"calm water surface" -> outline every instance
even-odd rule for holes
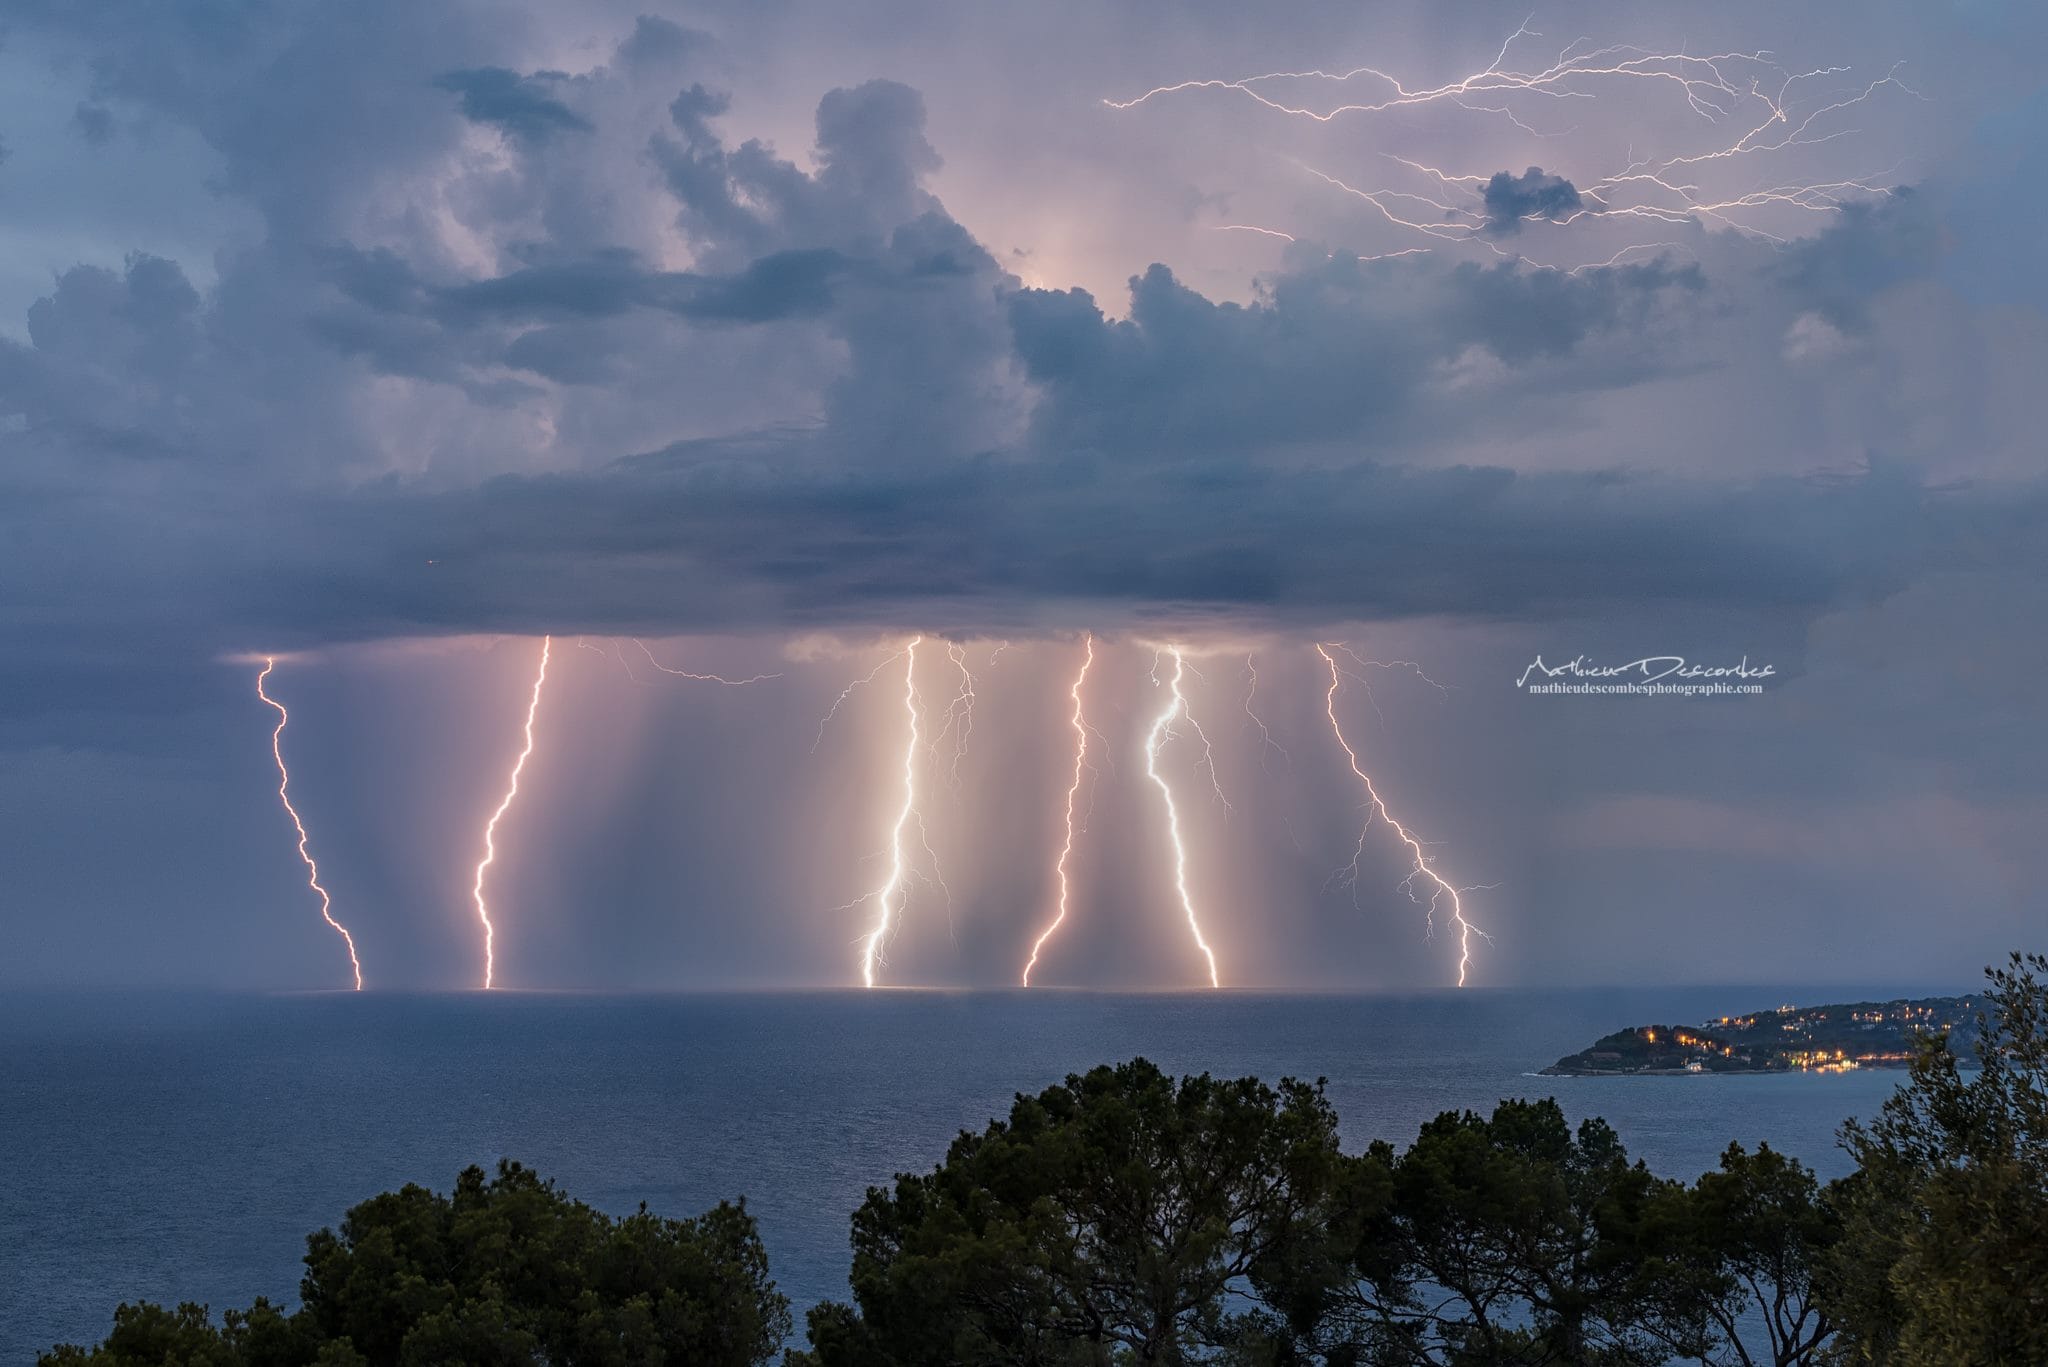
[[[1761,1006],[1898,994],[1836,987],[1477,993],[1390,997],[944,993],[657,996],[144,996],[26,994],[0,1004],[0,1364],[31,1361],[40,1347],[101,1337],[121,1298],[243,1306],[256,1295],[294,1302],[304,1237],[368,1195],[414,1180],[446,1191],[461,1166],[515,1156],[602,1209],[685,1215],[742,1193],[759,1219],[777,1280],[799,1308],[845,1292],[847,1217],[871,1183],[935,1162],[952,1136],[1005,1110],[1011,1097],[1093,1064],[1144,1054],[1171,1071],[1326,1077],[1349,1143],[1411,1140],[1421,1122],[1448,1108],[1488,1109],[1501,1096],[1556,1096],[1573,1118],[1602,1114],[1657,1172],[1689,1178],[1711,1165],[1729,1140],[1769,1141],[1832,1176],[1846,1168],[1833,1136],[1842,1119],[1872,1112],[1898,1074],[1557,1080],[1528,1074],[1614,1028],[1649,1021],[1691,1021]]]

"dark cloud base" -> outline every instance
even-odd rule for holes
[[[984,458],[898,478],[791,483],[758,470],[647,459],[594,475],[495,481],[479,490],[422,498],[392,488],[311,506],[271,573],[224,599],[257,639],[293,642],[474,630],[607,634],[859,626],[997,633],[1149,621],[1313,629],[1337,623],[1426,616],[1497,620],[1578,617],[1651,606],[1816,611],[1884,596],[1932,570],[1971,568],[1981,546],[2005,544],[2048,509],[2048,502],[1924,489],[1880,470],[1850,481],[1784,480],[1738,489],[1614,474],[1532,475],[1493,467],[1419,471],[1372,464],[1270,473],[1219,460],[1135,471],[1097,455],[1050,463]]]
[[[1897,193],[1788,250],[1721,250],[1716,269],[1664,259],[1579,271],[1351,258],[1302,243],[1245,304],[1208,299],[1157,263],[1135,278],[1121,318],[1082,291],[1026,288],[926,188],[938,164],[918,92],[886,80],[828,92],[817,106],[811,168],[721,131],[728,102],[699,79],[711,42],[663,20],[642,19],[606,66],[575,76],[471,59],[340,88],[291,150],[222,120],[237,98],[294,99],[292,61],[220,67],[218,107],[196,89],[158,90],[142,66],[103,60],[100,96],[155,108],[205,129],[267,214],[267,240],[223,261],[220,284],[202,295],[176,264],[149,256],[68,271],[29,314],[30,343],[0,342],[9,503],[0,560],[19,593],[9,624],[45,658],[81,667],[117,642],[186,658],[426,632],[771,631],[834,625],[1009,632],[1141,622],[1320,624],[1411,616],[1522,619],[1660,605],[1809,612],[1886,595],[1932,570],[1993,564],[2038,573],[2025,531],[2048,498],[2042,486],[1936,491],[1882,462],[1855,478],[1746,481],[1608,470],[1551,474],[1433,457],[1454,438],[1514,437],[1596,397],[1712,366],[1687,346],[1693,332],[1749,310],[1762,336],[1809,312],[1849,335],[1869,325],[1872,299],[1932,272],[1940,237],[1926,197]],[[379,145],[393,173],[424,175],[478,127],[503,137],[503,160],[458,208],[497,243],[498,270],[457,267],[445,251],[352,241],[333,181],[376,174],[357,149],[324,166],[310,156],[341,128]],[[631,165],[689,250],[688,269],[657,265],[608,214],[621,190],[589,179],[622,107],[662,111]],[[1497,229],[1581,207],[1571,182],[1533,168],[1485,186]],[[387,474],[418,413],[448,435],[423,470]],[[643,442],[725,401],[739,413],[717,436]],[[419,37],[424,51],[491,51],[488,37],[468,30]],[[293,53],[325,42],[314,25],[289,32]],[[412,407],[381,415],[369,397],[394,393]],[[544,426],[546,444],[499,449]]]

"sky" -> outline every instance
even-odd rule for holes
[[[2030,3],[1411,5],[1037,5],[208,3],[116,11],[26,0],[0,33],[0,912],[0,983],[328,990],[352,983],[278,793],[279,775],[371,989],[477,987],[489,917],[494,986],[537,990],[1010,985],[1069,895],[1032,980],[1047,987],[1164,988],[1223,987],[1389,991],[1632,982],[1972,984],[1984,963],[2041,943],[2048,807],[2047,264],[2048,16]],[[1535,659],[1769,667],[1751,696],[1539,696],[1520,686]]]

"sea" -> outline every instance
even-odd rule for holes
[[[367,1196],[413,1181],[446,1191],[462,1167],[515,1157],[604,1211],[692,1215],[740,1196],[758,1219],[776,1279],[797,1310],[846,1293],[849,1217],[869,1186],[934,1165],[954,1135],[1006,1112],[1012,1098],[1099,1064],[1143,1056],[1174,1072],[1325,1079],[1348,1145],[1411,1141],[1422,1122],[1446,1110],[1488,1111],[1501,1097],[1555,1097],[1573,1119],[1602,1115],[1657,1173],[1688,1179],[1713,1166],[1728,1142],[1769,1143],[1832,1177],[1848,1168],[1836,1134],[1845,1117],[1871,1115],[1902,1078],[1897,1072],[1578,1079],[1537,1076],[1537,1070],[1626,1024],[1695,1022],[1763,1007],[1927,994],[1940,988],[1835,986],[1443,992],[1409,996],[923,991],[669,995],[16,993],[0,998],[0,1364],[28,1363],[54,1343],[97,1341],[123,1299],[242,1307],[258,1296],[295,1304],[305,1237]]]

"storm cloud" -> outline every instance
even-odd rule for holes
[[[1020,645],[1008,703],[1029,718],[1086,630],[1136,699],[1151,641],[1204,643],[1203,704],[1236,720],[1239,646],[1274,651],[1273,698],[1319,699],[1310,642],[1365,631],[1441,661],[1453,687],[1440,715],[1393,711],[1373,740],[1431,830],[1487,851],[1553,918],[1494,928],[1533,977],[1591,943],[1589,977],[1674,962],[1641,910],[1647,886],[1736,917],[1730,941],[1785,932],[1815,954],[1954,892],[1980,949],[2011,928],[2039,864],[2022,832],[2044,798],[2034,648],[2013,630],[2048,594],[2044,274],[2022,226],[2039,220],[2039,19],[2016,6],[1734,7],[1695,35],[1696,8],[1580,4],[1561,26],[1631,43],[1668,34],[1855,72],[1794,88],[1802,112],[1854,95],[1908,54],[1916,65],[1848,120],[1751,159],[1684,160],[1743,138],[1746,86],[1703,113],[1677,91],[1436,104],[1307,117],[1379,100],[1372,75],[1273,78],[1255,100],[1217,73],[1386,70],[1420,90],[1496,60],[1498,17],[1423,5],[1269,18],[1204,0],[1168,35],[1147,11],[1060,4],[990,12],[902,0],[858,25],[835,6],[716,6],[678,18],[607,6],[173,6],[109,16],[37,0],[10,27],[1,188],[21,212],[0,250],[0,738],[18,776],[0,799],[48,855],[23,884],[58,908],[147,906],[148,861],[109,863],[104,893],[72,893],[105,813],[228,809],[267,842],[277,814],[240,667],[253,653],[301,652],[309,718],[374,717],[393,772],[445,802],[420,823],[422,868],[465,823],[499,737],[463,731],[531,635],[705,639],[767,673],[919,632]],[[1510,712],[1514,670],[1571,647],[1771,653],[1795,683],[1741,720]],[[242,910],[296,880],[171,821],[144,843],[202,897]],[[774,915],[845,900],[830,878],[760,891],[730,868],[704,882],[738,909],[720,942],[781,970]],[[1354,798],[1308,758],[1292,828],[1244,827],[1265,856],[1327,837]],[[723,698],[720,736],[689,741],[753,783],[750,830],[783,819],[742,733],[763,721]],[[117,911],[41,921],[40,964],[90,963]],[[796,797],[855,825],[872,786],[829,776]],[[590,856],[619,907],[666,905],[666,886]],[[425,674],[371,678],[391,659],[451,661],[447,694],[408,712]],[[456,753],[419,772],[402,740],[430,714]],[[1649,208],[1623,177],[1653,155],[1680,187]],[[579,649],[586,702],[641,682]],[[837,665],[792,685],[797,712],[843,688]],[[1030,900],[1036,845],[989,884]],[[1320,980],[1315,955],[1275,952],[1272,980]],[[859,859],[866,827],[836,832],[831,873]],[[419,891],[388,874],[393,937]],[[1924,817],[1912,840],[1874,848],[1865,833]],[[335,775],[353,739],[302,742]],[[642,980],[592,948],[589,981]],[[1225,734],[1223,768],[1273,777]],[[1322,868],[1286,904],[1321,908]],[[649,805],[648,830],[694,819]],[[1850,793],[1855,821],[1815,817]],[[1825,841],[1770,835],[1805,820]]]
[[[1486,229],[1495,236],[1518,233],[1524,221],[1533,218],[1561,219],[1579,211],[1585,203],[1577,188],[1567,179],[1531,166],[1518,177],[1504,171],[1496,173],[1486,182],[1482,192]]]
[[[1925,202],[1908,194],[1851,214],[1787,254],[1756,248],[1708,264],[1664,255],[1579,272],[1415,257],[1376,261],[1301,251],[1239,302],[1209,298],[1156,262],[1134,277],[1116,315],[1083,290],[1026,286],[928,188],[939,161],[917,91],[877,80],[824,94],[815,111],[814,170],[715,130],[726,101],[696,82],[663,105],[642,164],[696,265],[667,267],[651,248],[513,239],[495,273],[389,243],[266,244],[246,251],[205,296],[167,259],[71,269],[29,313],[27,343],[0,342],[0,389],[30,470],[93,470],[117,488],[149,477],[138,461],[169,462],[216,519],[133,505],[153,526],[113,536],[94,582],[131,572],[138,593],[208,604],[190,638],[206,650],[472,630],[733,630],[939,618],[965,632],[1087,614],[1267,615],[1300,624],[1419,615],[1496,618],[1597,610],[1612,602],[1832,604],[1882,595],[1936,566],[1966,563],[2009,523],[2008,502],[1917,486],[1908,473],[1717,482],[1705,472],[1537,471],[1418,454],[1515,430],[1534,396],[1625,391],[1697,371],[1700,329],[1752,331],[1805,312],[1843,321],[1934,265]],[[703,43],[649,20],[591,74],[464,79],[466,117],[507,126],[509,157],[480,207],[522,216],[574,186],[583,169],[545,146],[549,130],[604,135],[600,108],[698,58]],[[800,413],[772,404],[700,433],[644,444],[710,384],[735,343],[760,361],[749,387],[808,395]],[[374,376],[406,380],[458,448],[409,471],[390,454],[412,436],[360,403]],[[1558,208],[1576,192],[1534,171],[1488,183],[1489,206],[1516,219]],[[72,534],[105,536],[126,514],[111,500],[38,514],[84,518]],[[186,543],[171,575],[123,551]],[[482,481],[439,471],[467,445]],[[250,365],[258,355],[293,372],[274,389]],[[249,508],[242,534],[222,539],[211,524]]]

